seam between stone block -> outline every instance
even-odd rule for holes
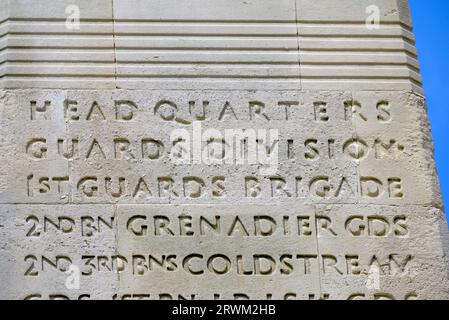
[[[115,15],[114,4],[114,0],[111,0],[111,7],[112,13],[111,11],[112,17],[112,37],[113,45],[113,49],[114,77],[114,85],[115,89],[119,89],[118,86],[118,72],[117,57],[116,42],[115,23]]]
[[[298,89],[301,90],[302,88],[302,84],[301,67],[300,48],[299,25],[298,8],[298,0],[295,0],[295,18],[296,32],[297,44],[298,64],[298,68],[299,84],[300,88]]]

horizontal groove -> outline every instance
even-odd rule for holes
[[[299,53],[308,52],[323,52],[330,53],[328,52],[347,53],[370,53],[374,54],[393,53],[403,53],[416,60],[418,59],[417,55],[414,54],[406,50],[402,49],[390,49],[380,48],[375,50],[371,49],[353,48],[301,48]]]
[[[82,36],[86,37],[97,36],[113,36],[114,34],[110,32],[70,32],[63,31],[59,32],[9,32],[3,35],[18,36],[66,36],[64,37],[71,36]]]
[[[301,54],[318,55],[316,56],[322,55],[326,55],[331,54],[335,55],[346,56],[347,54],[364,56],[365,55],[398,56],[404,54],[410,57],[411,53],[402,49],[390,49],[380,48],[376,49],[352,48],[301,48]]]
[[[418,64],[417,56],[407,51],[393,51],[395,52],[387,51],[380,52],[378,51],[336,51],[326,50],[322,51],[308,50],[301,50],[300,55],[302,61],[307,61],[307,59],[314,58],[325,57],[323,58],[334,57],[339,57],[343,59],[349,56],[368,57],[372,57],[372,61],[377,61],[377,57],[389,57],[387,58],[396,57],[401,57],[410,59],[414,63]],[[326,59],[318,62],[316,61],[310,63],[326,63]],[[343,63],[347,62],[346,58]],[[370,63],[371,61],[367,62],[365,63]]]
[[[257,66],[275,66],[279,65],[284,66],[298,66],[299,61],[272,61],[268,62],[264,61],[192,61],[143,61],[137,60],[133,61],[129,60],[116,60],[117,63],[124,65],[133,65],[137,66],[142,65],[175,66],[178,65],[182,66],[187,65],[195,66],[202,65],[211,65],[224,66],[228,65]],[[98,65],[114,65],[114,61],[103,61],[81,60],[72,61],[54,60],[9,60],[5,61],[0,61],[0,65],[5,64],[25,65],[40,64],[50,64],[55,66],[62,65],[81,65],[85,64]]]
[[[10,17],[1,21],[0,20],[0,25],[5,23],[12,22],[24,22],[28,23],[39,22],[57,22],[64,23],[68,20],[65,18],[24,18],[14,17],[12,18]],[[91,22],[93,23],[98,22],[103,23],[108,22],[112,23],[113,19],[85,19],[81,18],[79,23],[86,22]]]
[[[251,33],[169,33],[159,32],[155,33],[121,32],[107,32],[101,33],[97,32],[87,33],[57,32],[10,32],[0,35],[0,38],[7,38],[11,36],[18,38],[21,36],[28,37],[42,37],[49,36],[57,38],[60,37],[79,37],[74,39],[97,37],[104,37],[105,39],[116,36],[119,37],[148,38],[153,37],[157,38],[182,37],[192,39],[199,38],[203,39],[212,38],[228,38],[229,40],[241,38],[253,38],[260,39],[266,38],[270,39],[274,38],[280,40],[283,38],[324,39],[332,40],[333,39],[345,39],[349,41],[356,40],[370,40],[374,39],[391,40],[400,40],[414,46],[416,45],[414,40],[402,35],[387,35],[377,34],[365,35],[343,34],[309,34],[285,33],[271,34],[267,33],[263,34]]]
[[[229,19],[200,19],[202,20],[194,19],[128,19],[105,19],[81,18],[80,23],[86,22],[90,23],[95,22],[105,23],[106,22],[113,22],[118,23],[122,22],[131,23],[159,23],[163,22],[170,23],[196,23],[200,24],[207,23],[240,23],[244,24],[253,23],[261,23],[266,24],[277,23],[281,24],[292,23],[296,23],[296,20],[261,20],[253,19],[249,20]],[[67,19],[63,18],[10,18],[0,21],[0,25],[7,22],[58,22],[65,23]]]
[[[8,32],[0,35],[2,37],[7,35],[16,36],[83,36],[87,37],[100,36],[124,36],[147,37],[151,36],[158,37],[163,37],[165,36],[172,37],[243,37],[298,37],[298,33],[288,32],[290,33],[268,33],[264,34],[258,33],[210,33],[205,32],[185,33],[161,32],[112,32],[70,32],[63,31],[59,32]],[[403,39],[412,42],[410,39],[402,35],[374,34],[353,34],[349,33],[331,34],[302,34],[299,31],[299,37],[308,38],[336,38],[361,39],[365,38],[369,39],[373,38],[388,39]]]
[[[123,81],[166,81],[177,82],[195,79],[199,81],[210,81],[214,80],[231,81],[246,81],[250,80],[259,81],[285,81],[300,82],[299,76],[274,76],[270,77],[233,75],[219,75],[205,76],[189,75],[175,76],[161,75],[143,76],[139,75],[113,76],[108,77],[104,76],[88,76],[88,77],[72,75],[59,75],[55,74],[42,76],[37,74],[21,75],[17,75],[6,75],[0,76],[0,79],[4,79],[6,81],[10,80],[21,81],[78,81]]]
[[[178,46],[174,43],[170,46],[155,46],[145,45],[140,42],[136,41],[133,43],[115,47],[117,53],[121,50],[137,52],[162,51],[182,52],[183,51],[193,51],[202,53],[211,52],[220,52],[224,53],[228,52],[232,53],[245,51],[248,52],[257,52],[261,53],[266,52],[266,53],[273,52],[298,52],[298,49],[290,45],[286,47],[281,44],[277,47],[247,46],[244,42],[238,43],[231,47],[222,47],[220,43],[211,44],[209,47],[207,43],[203,43],[199,46],[195,45],[193,42],[184,46]],[[3,47],[0,51],[5,51],[9,49],[16,50],[29,50],[38,49],[44,52],[48,50],[64,50],[77,49],[92,50],[101,49],[105,50],[108,49],[110,50],[114,49],[108,46],[100,47],[71,47],[64,46],[64,47],[55,45],[42,47],[38,47],[28,46],[12,46],[14,47],[7,46]]]
[[[401,40],[411,45],[415,46],[415,41],[405,36],[397,35],[386,35],[378,34],[364,35],[342,34],[333,35],[333,34],[304,34],[299,33],[298,37],[299,39],[303,38],[307,38],[328,39],[328,40],[335,39],[347,39],[348,41],[355,40],[365,40],[363,39],[370,40],[374,39],[391,40]]]
[[[225,47],[216,47],[212,48],[198,47],[141,47],[123,46],[119,46],[115,48],[118,51],[122,50],[145,51],[152,51],[156,50],[163,51],[193,51],[216,52],[228,52],[226,51],[233,52],[248,51],[259,52],[269,51],[286,52],[298,52],[297,48],[264,47],[235,47],[231,48]]]
[[[337,26],[346,25],[357,25],[366,26],[366,21],[344,21],[326,20],[328,21],[322,20],[299,20],[295,21],[300,25],[301,24],[307,25],[311,25],[311,24],[319,26],[320,25],[339,25]],[[380,22],[380,26],[400,26],[406,30],[412,32],[413,32],[413,28],[406,24],[401,21],[385,21],[381,20]]]
[[[321,62],[301,62],[300,66],[302,67],[313,66],[324,66],[328,67],[337,66],[349,67],[351,68],[368,66],[371,67],[404,67],[409,69],[418,73],[420,72],[420,69],[413,66],[407,63],[393,63],[395,62],[388,63],[366,62],[353,63],[349,62],[328,62],[325,61]]]
[[[103,61],[81,60],[73,60],[75,61],[67,60],[21,60],[9,59],[1,63],[16,64],[20,65],[39,64],[64,65],[72,64],[81,65],[79,64],[106,65],[114,65],[114,61],[110,60],[111,61]]]
[[[182,79],[233,79],[259,79],[257,80],[265,79],[269,80],[278,79],[295,79],[299,81],[299,75],[271,76],[244,75],[208,75],[186,74],[175,75],[159,74],[144,74],[146,75],[138,74],[118,74],[117,77],[118,79],[123,78],[136,78],[143,79],[141,78],[156,79],[171,79],[175,80]]]
[[[402,80],[411,82],[416,85],[421,87],[422,83],[410,77],[388,77],[388,78],[376,76],[305,76],[301,75],[301,80],[331,80],[335,81],[344,80],[377,80],[389,82],[388,81]]]
[[[72,51],[91,52],[100,51],[104,52],[110,50],[108,51],[114,52],[114,50],[113,46],[109,47],[100,47],[94,46],[96,47],[70,46],[53,46],[55,47],[49,46],[11,46],[6,46],[1,49],[20,50],[61,50]]]
[[[317,25],[359,25],[363,26],[367,23],[363,20],[346,21],[330,20],[264,20],[252,19],[248,20],[230,19],[165,19],[106,19],[91,19],[93,18],[85,19],[81,18],[80,23],[86,22],[87,23],[135,23],[194,23],[198,24],[213,23],[229,24],[238,23],[247,25],[248,24],[303,24],[308,25],[312,24]],[[66,18],[20,18],[16,17],[14,18],[8,18],[0,21],[0,25],[9,22],[24,22],[28,23],[39,22],[57,22],[66,23]],[[400,26],[409,31],[413,31],[413,29],[408,25],[400,21],[386,21],[380,20],[380,26]]]
[[[247,51],[259,51],[296,52],[299,50],[292,48],[266,47],[268,48],[260,47],[237,47],[233,48],[221,47],[208,48],[200,47],[139,47],[121,46],[114,49],[118,50],[122,50],[145,51],[143,50],[152,51],[158,50],[161,51],[181,51],[185,50],[189,51],[202,51],[219,52],[228,51],[232,52]],[[9,49],[18,50],[91,50],[113,50],[113,47],[82,47],[72,46],[74,47],[66,46],[8,46],[0,48],[0,52],[1,51]]]
[[[123,66],[133,66],[138,67],[145,64],[156,65],[159,67],[170,67],[185,66],[198,67],[211,65],[224,67],[229,66],[243,66],[250,65],[254,68],[268,68],[274,66],[284,66],[279,70],[288,69],[287,67],[292,65],[296,67],[307,68],[312,69],[321,67],[325,67],[327,69],[331,69],[334,67],[346,67],[350,69],[358,68],[366,66],[376,68],[395,68],[401,67],[419,73],[419,70],[407,64],[401,63],[393,64],[395,63],[329,63],[325,62],[321,63],[303,63],[299,64],[294,62],[281,62],[277,63],[255,62],[228,62],[210,62],[212,63],[204,62],[175,62],[170,63],[166,62],[149,63],[133,62],[118,62]],[[83,63],[73,63],[71,62],[67,63],[56,61],[58,62],[39,62],[13,63],[10,61],[2,61],[0,64],[11,65],[16,67],[22,65],[28,65],[34,67],[44,64],[44,66],[57,66],[61,65],[69,67],[74,64],[78,65]],[[108,65],[113,66],[114,64],[110,62],[104,63],[96,63],[88,62],[85,67],[94,67],[97,65]]]
[[[260,66],[283,65],[291,65],[298,66],[299,61],[272,61],[268,62],[264,61],[200,61],[202,60],[194,61],[145,61],[117,60],[117,64],[118,63],[125,65],[158,65],[176,66],[177,65],[190,65],[194,66],[201,65],[224,65],[222,66],[231,65],[249,65]]]
[[[77,74],[43,74],[39,73],[39,74],[35,73],[37,74],[7,74],[3,76],[6,77],[26,78],[30,77],[37,78],[52,78],[50,77],[57,78],[88,78],[115,79],[115,75],[113,74],[110,75],[106,74],[103,75],[99,74],[100,75],[92,74],[87,75]]]
[[[81,34],[60,33],[59,35],[58,33],[54,34],[38,33],[21,34],[15,35],[11,33],[8,33],[7,40],[21,40],[25,39],[25,40],[37,38],[40,39],[57,39],[62,38],[65,40],[83,40],[87,39],[92,40],[92,39],[111,40],[114,35],[113,33],[103,34],[79,33]],[[48,38],[43,36],[48,35]]]
[[[139,79],[169,79],[173,80],[190,79],[250,79],[265,80],[281,79],[304,80],[330,80],[334,81],[345,80],[370,80],[391,81],[400,80],[409,81],[421,87],[422,83],[410,77],[389,77],[387,78],[379,76],[305,76],[301,75],[269,76],[245,75],[208,75],[186,74],[175,75],[159,74],[118,74],[116,79],[128,79],[132,78]],[[102,79],[115,79],[115,75],[95,75],[59,74],[5,74],[7,75],[0,76],[0,78],[4,77],[6,78],[10,77],[19,78],[84,78],[89,79],[93,78]]]
[[[269,35],[267,38],[265,35],[256,35],[240,36],[240,34],[234,34],[236,35],[226,36],[226,40],[241,40],[242,37],[246,40],[250,40],[253,38],[259,40],[273,40],[273,38],[278,41],[296,39],[298,35],[294,34],[285,37],[279,36],[277,35],[273,36]],[[153,35],[149,36],[144,35],[130,36],[122,36],[121,39],[115,39],[118,40],[145,40],[149,38],[159,40],[172,40],[170,34],[168,37],[164,34]],[[197,36],[199,35],[187,36],[182,36],[182,40],[223,40],[221,35],[211,34],[213,35]],[[179,39],[173,39],[176,40],[181,40]],[[119,35],[115,35],[116,37]]]
[[[211,48],[207,47],[151,47],[125,46],[118,46],[114,49],[118,51],[122,50],[143,51],[192,51],[215,52],[238,52],[242,51],[255,52],[298,52],[298,48],[276,47],[215,47]],[[388,53],[406,53],[412,58],[417,59],[417,55],[403,48],[388,48],[390,49],[382,48],[375,49],[371,48],[325,48],[327,47],[313,48],[308,47],[306,48],[301,48],[299,53],[306,52],[336,52],[359,53],[373,53],[377,54]],[[59,46],[55,45],[51,46],[12,46],[8,45],[0,49],[0,52],[8,49],[15,50],[77,50],[86,51],[109,50],[113,52],[113,46],[97,46],[93,47],[77,46]]]
[[[270,38],[280,38],[285,37],[292,38],[290,37],[297,38],[297,33],[271,34],[262,34],[228,33],[229,34],[223,33],[169,33],[171,32],[163,33],[160,32],[156,33],[141,33],[133,32],[135,33],[115,32],[114,33],[108,32],[101,33],[95,32],[83,33],[61,32],[10,32],[0,36],[0,38],[6,35],[21,36],[65,36],[63,37],[72,36],[83,36],[87,37],[94,36],[119,36],[126,37],[124,36],[135,37],[193,37],[191,38],[200,37],[227,37],[231,38],[236,37],[241,37],[248,38],[250,37],[261,38],[265,37]]]
[[[74,47],[66,46],[5,46],[7,47],[0,48],[0,52],[3,51],[10,49],[15,50],[45,50],[43,51],[50,50],[85,50],[83,51],[90,50],[109,50],[113,53],[113,46],[101,47],[86,47],[72,46]]]

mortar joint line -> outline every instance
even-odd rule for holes
[[[300,53],[300,41],[299,26],[298,9],[298,5],[297,0],[294,1],[295,12],[295,16],[296,34],[297,46],[298,64],[298,68],[299,86],[300,86],[299,90],[302,90],[301,68]]]
[[[117,89],[118,89],[118,73],[117,56],[116,41],[115,22],[115,21],[114,0],[111,0],[112,20],[112,34],[113,48],[114,76],[114,88]]]

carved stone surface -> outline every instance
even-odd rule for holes
[[[433,156],[433,146],[422,89],[408,3],[401,0],[189,0],[110,0],[88,1],[0,0],[0,299],[449,299],[449,237]]]

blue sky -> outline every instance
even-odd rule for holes
[[[438,171],[442,188],[445,207],[449,209],[449,13],[449,1],[445,0],[432,0],[428,1],[420,0],[409,0],[411,8],[420,64],[424,83],[424,87],[427,100],[428,110],[435,146],[435,154]],[[446,214],[449,219],[449,211],[446,210]]]

